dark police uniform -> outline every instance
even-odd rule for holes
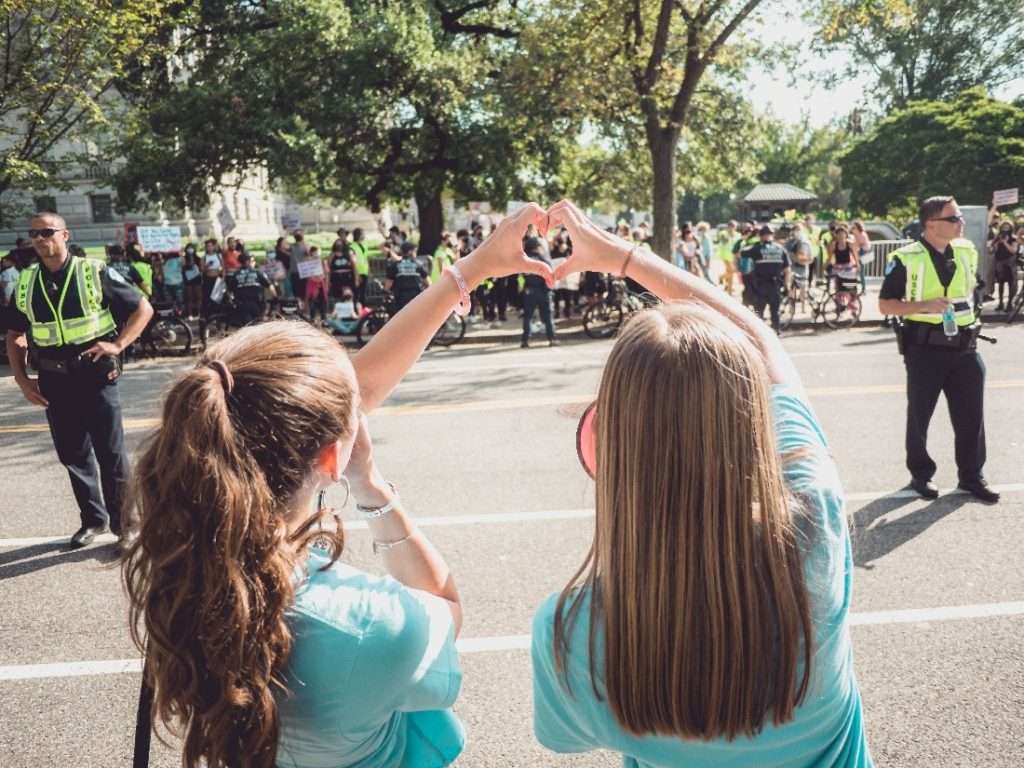
[[[243,326],[260,319],[263,315],[264,309],[264,289],[270,286],[270,282],[265,274],[249,266],[239,269],[227,277],[227,284],[235,299],[235,323]]]
[[[879,298],[924,301],[945,296],[953,300],[958,335],[949,338],[943,331],[941,314],[908,315],[904,319],[901,344],[907,373],[907,409],[906,440],[907,466],[914,480],[928,482],[936,471],[936,465],[926,450],[927,430],[940,393],[945,394],[955,435],[955,453],[960,484],[981,481],[986,452],[983,412],[984,364],[976,350],[978,326],[974,311],[980,282],[977,277],[978,255],[969,240],[956,239],[941,253],[923,239],[895,251],[887,267]]]
[[[117,535],[132,527],[132,511],[123,507],[130,465],[125,448],[118,385],[120,360],[106,355],[94,362],[80,355],[97,341],[111,341],[116,338],[116,323],[124,321],[139,308],[143,295],[102,261],[69,255],[62,269],[52,274],[41,262],[21,273],[16,296],[16,304],[9,314],[9,330],[26,334],[39,371],[39,390],[49,403],[46,412],[52,438],[59,459],[68,471],[84,528],[108,526]]]
[[[784,247],[772,241],[758,243],[743,252],[753,261],[753,269],[749,276],[750,288],[755,311],[761,318],[766,305],[769,307],[772,327],[777,333],[780,329],[780,315],[781,291],[784,284],[785,271],[790,265],[789,257]]]
[[[424,280],[428,275],[427,270],[418,259],[409,256],[388,265],[386,274],[389,279],[393,281],[391,290],[395,301],[395,312],[399,311],[416,297],[424,288]]]

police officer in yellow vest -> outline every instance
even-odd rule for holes
[[[68,254],[69,231],[63,218],[47,212],[32,218],[29,235],[40,262],[21,272],[15,295],[15,308],[9,314],[6,348],[14,376],[26,399],[45,409],[58,460],[67,468],[81,517],[81,526],[71,539],[72,547],[84,547],[109,526],[124,548],[133,538],[133,512],[123,504],[129,469],[117,382],[120,375],[120,353],[142,333],[154,311],[142,294],[102,261]],[[37,359],[38,379],[28,377],[25,335]],[[118,333],[117,320],[125,320],[123,329]]]
[[[937,466],[926,450],[927,430],[940,393],[945,394],[955,435],[955,453],[960,487],[986,503],[996,503],[1000,496],[987,485],[982,472],[986,457],[983,406],[985,367],[976,349],[978,329],[975,310],[979,281],[977,275],[978,255],[970,240],[963,239],[964,219],[953,197],[931,197],[922,202],[918,211],[923,234],[920,240],[897,250],[888,265],[880,293],[879,310],[884,314],[903,318],[902,347],[908,378],[906,440],[907,466],[912,476],[911,487],[924,498],[936,499],[939,491],[932,481]]]
[[[356,291],[357,302],[361,306],[365,304],[366,288],[370,273],[369,254],[368,246],[363,241],[364,233],[362,228],[355,228],[352,233],[353,239],[351,247],[355,265],[357,290]]]

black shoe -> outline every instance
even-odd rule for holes
[[[992,490],[984,480],[976,480],[972,481],[963,481],[958,484],[959,488],[969,493],[981,501],[990,504],[998,503],[1000,499],[1000,494]]]
[[[556,339],[551,339],[549,340],[548,341],[548,346],[551,347],[559,346],[560,342]]]
[[[931,500],[937,499],[939,495],[939,491],[936,485],[929,480],[918,478],[913,478],[909,486],[923,498]]]
[[[75,549],[85,547],[92,543],[96,536],[100,535],[107,532],[107,526],[82,526],[71,538],[70,543],[71,547]]]
[[[530,346],[529,342],[525,340],[521,342],[520,347],[521,348],[526,349],[524,348],[529,348]]]

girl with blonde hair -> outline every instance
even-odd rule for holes
[[[720,766],[870,766],[860,697],[853,669],[848,614],[853,567],[841,486],[823,434],[795,370],[775,335],[757,318],[713,286],[595,226],[565,200],[550,209],[551,225],[566,225],[574,244],[573,256],[554,273],[583,270],[626,274],[670,304],[638,314],[625,326],[608,359],[594,406],[586,411],[578,433],[579,455],[597,484],[593,547],[566,587],[541,605],[533,625],[534,724],[539,742],[556,752],[618,751],[631,767]]]
[[[152,717],[184,740],[182,764],[187,768],[318,766],[373,768],[439,768],[453,762],[463,748],[463,729],[450,710],[462,681],[454,642],[463,618],[459,595],[444,559],[410,520],[395,489],[377,469],[364,416],[388,397],[456,304],[468,307],[468,292],[485,278],[531,271],[551,279],[550,268],[523,255],[520,241],[528,223],[545,224],[546,212],[530,204],[506,219],[479,249],[459,262],[457,269],[422,293],[351,359],[331,337],[302,323],[278,322],[245,328],[207,351],[196,368],[182,375],[165,398],[161,426],[149,440],[137,469],[135,492],[141,517],[140,536],[127,555],[123,574],[130,599],[132,637],[146,656],[144,679],[152,693]],[[338,561],[345,542],[342,524],[325,528],[324,490],[345,477],[389,577],[376,577]],[[141,736],[149,737],[145,694],[140,705]]]

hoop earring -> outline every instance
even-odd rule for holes
[[[343,509],[348,503],[350,496],[350,485],[348,479],[343,474],[339,479],[333,482],[332,485],[344,484],[346,492],[346,495],[344,500],[340,506]],[[321,489],[318,496],[317,509],[322,511],[326,509],[326,496],[329,487]]]

